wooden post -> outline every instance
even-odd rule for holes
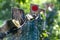
[[[19,21],[21,25],[24,23],[25,19],[24,11],[22,9],[16,8],[12,8],[12,19],[14,19]]]

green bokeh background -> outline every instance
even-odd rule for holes
[[[10,19],[11,19],[11,7],[17,7],[24,10],[25,14],[30,13],[30,4],[38,4],[40,8],[44,8],[43,2],[44,3],[49,3],[49,2],[54,4],[54,6],[57,11],[56,10],[57,15],[55,16],[53,26],[54,24],[52,32],[54,33],[52,34],[51,35],[50,40],[60,40],[60,0],[0,0],[0,27],[2,25],[5,20]],[[46,36],[47,36],[47,34],[43,34]],[[46,31],[48,30],[47,28]],[[52,15],[54,15],[53,13]],[[48,20],[48,22],[49,22],[49,21]]]

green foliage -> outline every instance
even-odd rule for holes
[[[0,25],[2,25],[3,21],[1,19],[0,21]]]
[[[46,32],[42,32],[42,34],[40,35],[41,36],[43,33],[44,37],[47,37],[47,36],[50,38],[50,40],[60,40],[60,0],[45,0],[43,1],[43,0],[0,0],[0,20],[3,19],[3,20],[10,19],[11,18],[11,7],[19,7],[20,9],[23,9],[26,15],[27,13],[30,13],[30,5],[32,2],[33,4],[38,4],[40,8],[44,8],[44,5],[42,4],[47,1],[47,2],[50,2],[53,3],[56,10],[56,15],[53,17],[53,22],[52,21],[50,21],[50,19],[52,19],[52,17],[51,16],[55,15],[52,13],[51,16],[49,16],[49,19],[47,20],[48,24],[46,29],[47,32],[50,32],[51,29],[49,28],[52,27],[52,30],[50,36],[48,34],[46,34]],[[46,19],[45,17],[44,14],[41,14],[42,17],[44,21]],[[2,21],[0,21],[0,26],[2,24]],[[41,25],[39,25],[40,26],[39,29],[42,29],[40,27],[43,27]],[[47,13],[50,13],[47,11]],[[51,26],[51,24],[53,25]],[[41,30],[40,31],[41,32]],[[49,20],[49,21],[48,21]]]

